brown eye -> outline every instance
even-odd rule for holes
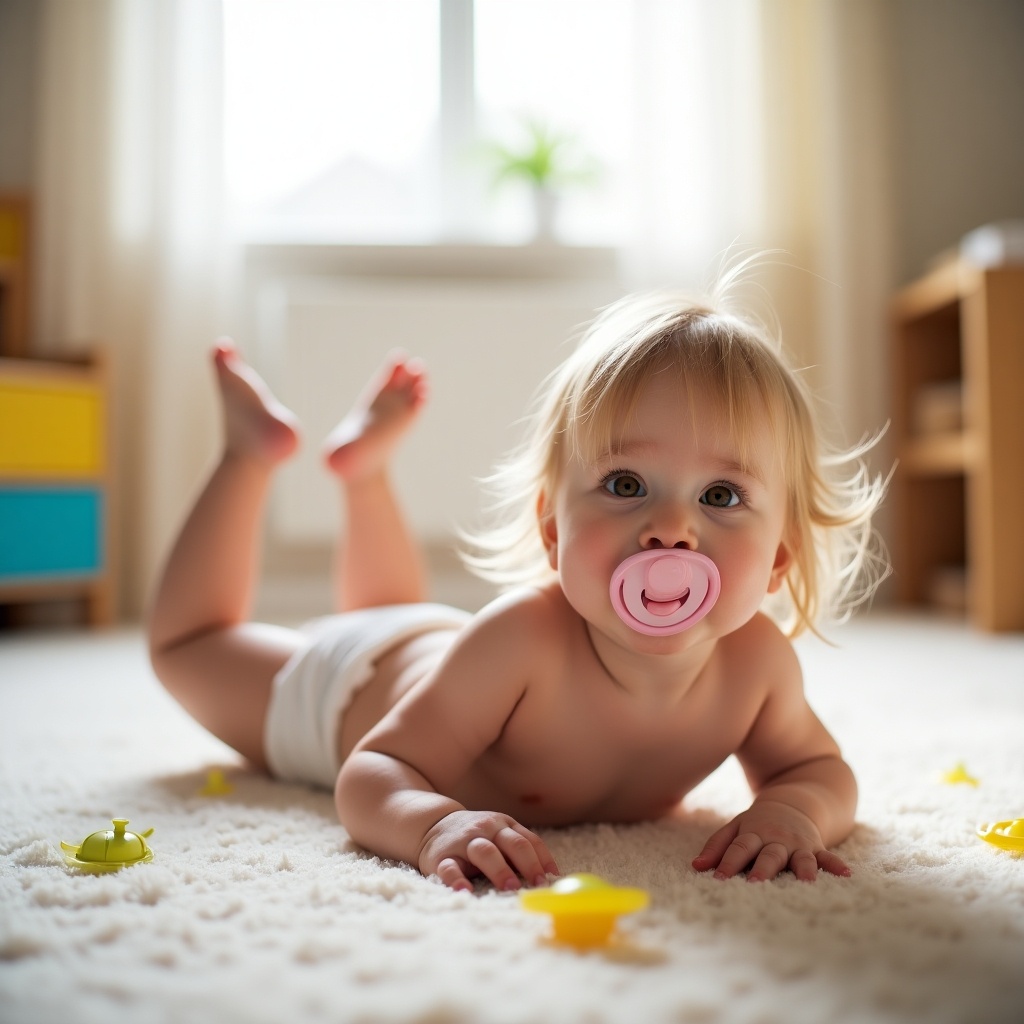
[[[646,491],[643,485],[636,477],[629,474],[617,474],[608,478],[604,484],[605,489],[610,493],[620,497],[631,498],[645,496]]]
[[[706,490],[701,496],[700,501],[708,506],[718,508],[726,508],[738,505],[740,500],[738,494],[731,488],[723,484],[716,484]]]

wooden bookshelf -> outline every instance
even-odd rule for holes
[[[27,356],[29,350],[30,288],[31,253],[31,206],[29,198],[23,194],[0,191],[0,356],[15,357]]]
[[[936,269],[897,293],[891,305],[893,387],[893,428],[899,463],[893,486],[897,523],[891,545],[898,595],[904,603],[927,604],[935,581],[961,566],[966,588],[964,601],[972,622],[989,631],[1024,631],[1024,265],[982,269],[957,260]],[[959,422],[934,430],[921,414],[925,399],[955,395],[958,381],[961,406]]]

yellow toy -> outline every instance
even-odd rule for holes
[[[125,866],[148,862],[153,859],[153,853],[145,841],[153,832],[152,828],[142,833],[126,831],[127,819],[112,819],[113,830],[105,830],[92,833],[78,846],[61,841],[65,861],[68,865],[87,872],[98,873],[115,871]]]
[[[226,780],[222,771],[218,769],[211,769],[208,774],[206,782],[202,788],[198,791],[198,795],[208,797],[226,796],[232,793],[234,789],[233,785]]]
[[[977,836],[1000,849],[1016,852],[1024,852],[1024,818],[992,823],[984,823],[977,828]]]
[[[581,873],[564,877],[549,887],[524,891],[520,897],[522,906],[529,911],[547,913],[552,916],[555,941],[562,942],[582,949],[603,945],[610,939],[618,915],[635,912],[649,905],[649,896],[646,891],[634,888],[618,888],[591,874]]]
[[[943,773],[942,782],[949,784],[967,784],[973,787],[978,787],[980,783],[979,779],[970,775],[967,771],[964,762],[958,762],[953,769]]]

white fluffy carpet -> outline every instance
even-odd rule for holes
[[[717,1022],[836,1024],[896,1021],[1016,1023],[1024,1020],[1024,858],[997,851],[974,837],[978,822],[1024,816],[1024,637],[989,639],[947,622],[875,617],[835,632],[841,649],[800,642],[812,702],[841,743],[862,784],[859,825],[840,851],[853,867],[853,878],[751,885],[696,875],[687,865],[710,831],[745,802],[747,790],[730,762],[687,800],[688,814],[669,821],[630,827],[594,826],[547,832],[546,837],[564,871],[587,871],[651,891],[651,909],[622,921],[616,946],[583,954],[545,942],[547,922],[521,910],[514,894],[454,894],[405,867],[381,862],[353,848],[335,819],[330,795],[278,784],[251,773],[180,711],[153,681],[138,634],[0,636],[0,1019],[6,1024],[148,1022],[419,1022],[425,1024],[604,1022]],[[78,842],[119,815],[138,831],[153,827],[154,862],[103,876],[78,875],[64,866],[59,841]],[[219,799],[196,795],[212,766],[224,768],[235,792]],[[961,760],[980,781],[979,787],[943,784],[940,775]]]

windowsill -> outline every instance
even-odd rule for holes
[[[294,243],[252,242],[244,245],[247,272],[259,276],[381,276],[502,279],[601,279],[614,277],[618,270],[619,250],[611,247],[565,245],[558,243],[538,243],[517,245],[477,243],[399,244],[336,244],[325,242]]]

